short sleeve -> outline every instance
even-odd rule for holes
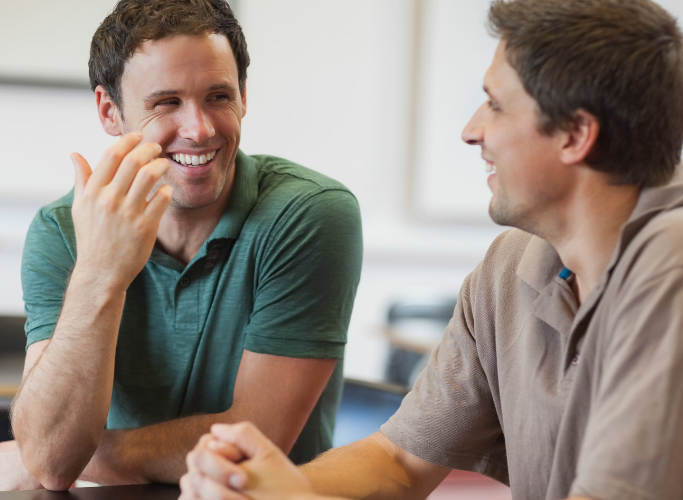
[[[75,240],[69,207],[60,207],[49,210],[41,209],[32,222],[27,233],[22,256],[21,277],[25,310],[27,321],[25,327],[27,338],[27,347],[36,342],[50,338],[54,331],[63,303],[63,299],[69,276],[75,261]]]
[[[356,199],[346,190],[326,190],[311,196],[275,227],[269,238],[257,270],[254,306],[246,332],[244,348],[252,352],[295,357],[310,357],[342,359],[354,298],[359,281],[362,259],[362,234],[359,209]]]
[[[503,433],[495,408],[489,384],[480,360],[476,341],[473,335],[473,322],[471,298],[471,287],[479,268],[463,282],[454,314],[439,345],[433,351],[426,367],[417,379],[414,389],[406,396],[399,409],[381,429],[384,435],[398,446],[428,462],[451,468],[482,473],[508,485],[508,476]]]
[[[614,332],[606,348],[607,352],[578,460],[577,475],[570,494],[606,500],[627,498],[637,500],[670,500],[683,498],[683,267],[664,270],[660,268],[659,274],[631,270],[631,278],[621,292],[623,299],[611,314],[610,331]]]

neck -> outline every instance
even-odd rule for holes
[[[215,229],[223,214],[231,193],[233,177],[231,177],[216,201],[204,207],[189,208],[171,205],[167,210],[161,220],[157,236],[156,247],[177,260],[185,266],[195,257],[201,247]]]
[[[573,289],[579,303],[583,303],[588,296],[597,285],[608,264],[617,246],[621,229],[630,216],[638,200],[640,188],[636,186],[611,186],[604,175],[591,170],[587,177],[600,177],[601,179],[587,178],[585,182],[581,183],[567,205],[560,219],[560,223],[555,225],[561,229],[542,236],[554,246],[564,265],[574,273],[575,278],[572,283]]]

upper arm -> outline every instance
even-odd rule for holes
[[[454,314],[440,342],[431,354],[427,365],[418,378],[413,389],[404,399],[399,409],[380,429],[395,444],[424,459],[450,468],[484,472],[504,483],[508,483],[507,458],[504,438],[489,381],[479,355],[479,346],[484,343],[480,339],[491,332],[477,331],[479,342],[476,341],[470,328],[473,308],[471,302],[472,282],[476,280],[476,271],[463,282]]]
[[[346,335],[356,290],[359,281],[362,258],[362,239],[359,209],[355,199],[348,191],[324,191],[311,197],[280,220],[273,229],[258,262],[252,313],[246,331],[244,348],[250,352],[297,357],[342,358]]]
[[[254,353],[249,351],[244,351],[234,386],[233,406],[228,411],[233,421],[251,421],[282,449],[287,453],[291,450],[305,423],[323,391],[336,365],[336,359],[297,358]]]
[[[322,394],[319,425],[321,433],[327,435],[338,399],[337,394],[325,390],[339,359],[343,359],[346,336],[362,262],[362,238],[359,209],[355,199],[347,190],[322,191],[310,197],[281,217],[273,228],[258,259],[253,307],[245,334],[244,351],[235,382],[231,412],[255,423],[284,450],[289,452]],[[320,440],[313,427],[303,432],[309,432],[308,440]],[[340,387],[340,373],[335,375],[334,387]],[[326,446],[323,441],[315,447]]]
[[[27,345],[50,338],[55,328],[63,303],[63,299],[70,273],[75,261],[75,238],[69,208],[62,206],[50,211],[43,209],[39,211],[29,227],[24,246],[21,269],[21,278],[25,311],[27,318],[26,327]]]

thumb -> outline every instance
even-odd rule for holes
[[[74,198],[80,197],[92,173],[92,171],[87,161],[78,153],[72,153],[70,157],[75,169]]]

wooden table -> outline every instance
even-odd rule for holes
[[[103,487],[73,488],[65,492],[55,492],[44,490],[39,490],[8,492],[0,492],[0,500],[64,500],[68,499],[83,500],[176,500],[180,494],[180,490],[178,486],[158,485],[132,485],[130,486],[113,486]]]

